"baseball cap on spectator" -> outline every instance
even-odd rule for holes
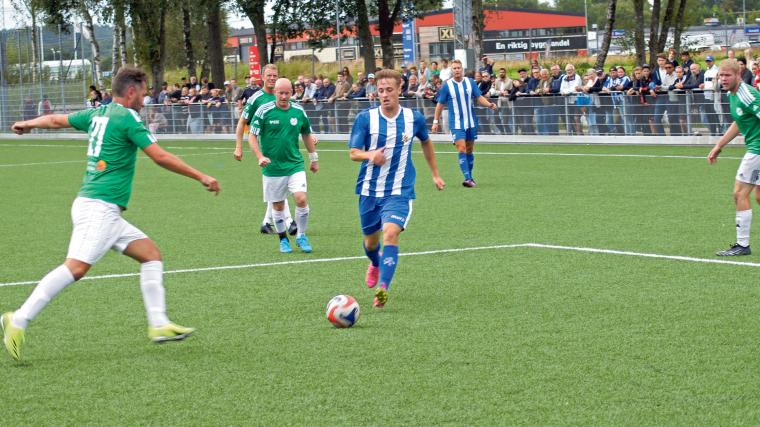
[[[375,77],[374,73],[369,73],[367,76],[368,79],[374,79]]]
[[[403,69],[407,68],[407,66],[404,62],[403,64],[402,62],[401,67]]]
[[[597,75],[602,75],[604,74],[604,70],[600,68],[595,70]]]
[[[714,57],[711,55],[707,55],[709,56],[706,56],[705,60],[708,62],[714,62]]]
[[[230,81],[224,81],[224,84],[225,86],[230,84]]]
[[[650,68],[649,64],[643,64],[641,67],[643,68],[650,69]]]

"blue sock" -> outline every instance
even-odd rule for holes
[[[363,244],[363,247],[366,255],[370,260],[372,265],[376,267],[379,265],[379,259],[380,245],[378,245],[375,249],[371,251]]]
[[[395,272],[398,260],[398,246],[392,245],[385,245],[382,252],[382,262],[380,265],[379,280],[382,286],[383,284],[388,290]]]
[[[466,154],[466,157],[469,168],[470,175],[472,175],[473,168],[474,164],[474,155],[473,153],[470,153]]]
[[[464,176],[464,179],[467,180],[471,179],[470,168],[468,163],[467,154],[465,153],[461,153],[461,151],[458,155],[459,165],[462,172]]]

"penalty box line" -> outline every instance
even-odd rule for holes
[[[536,243],[522,243],[518,244],[510,244],[443,249],[403,253],[398,254],[403,257],[490,250],[524,248],[532,248],[612,255],[626,256],[698,263],[727,265],[760,268],[760,263],[736,261],[723,259],[717,259],[647,253],[597,248],[570,246]],[[208,267],[180,269],[164,271],[164,274],[176,274],[259,268],[263,267],[321,263],[361,260],[366,260],[366,256],[347,256],[340,257],[297,260]],[[80,280],[93,280],[134,277],[138,277],[141,273],[124,273],[122,274],[109,274],[93,276],[86,276]],[[0,287],[5,287],[35,284],[39,281],[19,281],[15,282],[0,282]]]

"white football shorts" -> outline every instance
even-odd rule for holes
[[[143,232],[122,218],[120,206],[100,200],[81,197],[77,197],[72,205],[71,211],[73,230],[68,250],[67,257],[92,265],[98,261],[110,248],[121,254],[132,241],[148,238]]]
[[[760,155],[751,153],[746,153],[743,158],[736,174],[736,180],[745,183],[753,185],[760,185]]]
[[[263,197],[265,202],[279,202],[287,199],[288,193],[292,194],[298,192],[307,192],[307,188],[306,175],[304,171],[299,171],[292,175],[280,177],[275,177],[263,176]]]

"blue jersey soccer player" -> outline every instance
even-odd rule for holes
[[[375,293],[374,306],[381,309],[387,301],[389,287],[398,262],[398,242],[400,233],[406,228],[412,212],[412,201],[415,197],[414,187],[416,174],[412,161],[411,148],[413,138],[417,137],[421,141],[423,153],[431,172],[435,186],[441,191],[445,185],[439,174],[433,147],[426,128],[426,122],[421,113],[399,105],[402,80],[400,73],[393,70],[382,70],[376,74],[378,107],[368,109],[358,114],[354,123],[349,144],[351,160],[361,162],[356,188],[359,199],[360,220],[363,234],[365,252],[370,261],[366,276],[366,283],[369,288],[375,287],[379,279],[380,285]],[[382,232],[384,248],[381,256],[379,240]]]
[[[472,173],[474,162],[474,143],[477,138],[477,129],[478,121],[474,109],[475,100],[481,105],[496,110],[497,106],[486,99],[481,93],[477,85],[472,79],[464,77],[462,63],[458,59],[451,62],[452,78],[443,83],[436,99],[437,105],[435,110],[432,128],[433,133],[437,133],[439,119],[444,106],[447,105],[449,113],[449,123],[452,139],[457,148],[460,168],[464,176],[463,186],[475,188],[476,184],[472,177]]]

